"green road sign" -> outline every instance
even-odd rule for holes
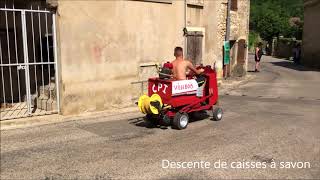
[[[230,42],[228,41],[224,41],[224,63],[225,65],[230,63]]]

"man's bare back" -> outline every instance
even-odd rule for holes
[[[188,63],[190,61],[186,61],[181,58],[182,59],[177,59],[173,61],[172,60],[173,68],[173,75],[175,79],[180,80],[185,80],[186,78],[186,74]]]
[[[183,51],[181,47],[176,47],[175,50],[174,54],[176,58],[173,62],[172,60],[173,70],[173,78],[175,78],[177,80],[185,80],[186,78],[186,73],[188,69],[192,71],[196,74],[199,74],[203,72],[204,71],[203,69],[199,69],[197,70],[190,61],[186,60],[184,60],[183,55]]]

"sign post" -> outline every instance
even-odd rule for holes
[[[230,41],[224,41],[224,65],[226,65],[230,64]]]
[[[230,41],[224,41],[223,48],[223,77],[226,78],[228,77],[228,69],[230,62]]]

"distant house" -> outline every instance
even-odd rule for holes
[[[304,0],[304,22],[302,52],[302,63],[305,65],[312,67],[320,68],[320,33],[320,1],[318,0]]]
[[[1,36],[0,40],[2,47],[7,47],[7,33],[10,40],[10,50],[3,49],[3,67],[7,69],[3,83],[0,77],[1,85],[5,85],[5,92],[0,94],[2,102],[16,102],[20,99],[29,101],[29,113],[38,112],[34,109],[48,104],[41,105],[42,101],[37,100],[33,103],[34,99],[50,96],[55,98],[45,99],[54,105],[59,98],[58,107],[62,114],[77,114],[85,112],[119,108],[132,105],[141,92],[139,84],[131,84],[134,82],[146,80],[155,70],[154,64],[173,60],[173,50],[175,46],[182,46],[185,51],[185,56],[195,64],[216,65],[218,76],[222,76],[223,45],[226,32],[227,0],[103,0],[99,1],[81,0],[27,0],[15,0],[13,5],[7,2],[6,7],[30,10],[32,5],[32,11],[26,11],[24,16],[22,11],[15,11],[16,23],[14,27],[13,16],[13,11],[2,9],[0,25]],[[249,27],[249,16],[250,0],[231,0],[231,21],[230,25],[231,55],[229,74],[245,74],[247,67],[247,46]],[[10,88],[10,73],[16,76],[20,76],[20,84],[24,91],[18,92],[18,88]],[[19,64],[7,65],[9,55],[14,60],[15,52],[14,42],[18,43]],[[42,58],[50,63],[51,59],[47,60],[54,52],[58,52],[55,58],[56,65],[43,63]],[[52,50],[51,40],[54,28],[56,32],[56,51]],[[23,64],[26,57],[38,64]],[[43,81],[41,72],[44,72],[44,76],[51,76]],[[13,78],[11,85],[15,85],[18,78]],[[15,40],[15,29],[17,29],[18,36],[18,40]],[[0,5],[3,9],[5,4],[1,0]],[[23,36],[22,31],[26,31],[27,38]],[[25,48],[29,52],[23,57]],[[47,56],[47,49],[49,49],[49,56]],[[31,38],[35,32],[35,38]],[[36,47],[32,47],[35,41]],[[49,15],[47,11],[52,11]],[[52,22],[56,22],[54,27]],[[31,73],[30,77],[26,73]],[[7,21],[5,12],[8,16]],[[45,14],[48,14],[47,20]],[[49,39],[49,43],[45,42]]]

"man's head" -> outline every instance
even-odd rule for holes
[[[181,47],[175,47],[174,51],[174,55],[177,59],[177,57],[182,57],[183,55],[183,48]]]

